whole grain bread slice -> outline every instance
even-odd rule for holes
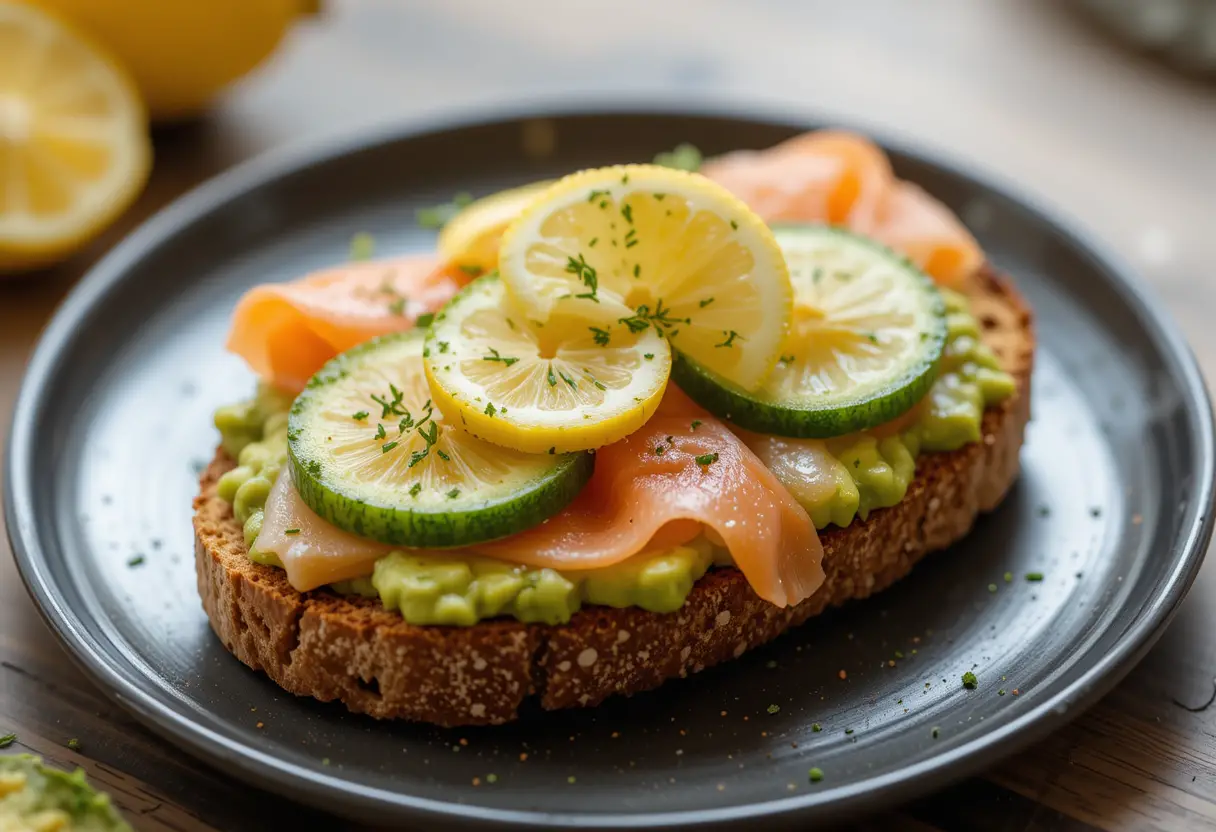
[[[638,609],[584,608],[563,626],[530,625],[511,620],[492,620],[470,628],[412,626],[374,599],[341,596],[325,590],[301,593],[291,588],[281,570],[252,563],[230,505],[216,495],[216,481],[235,463],[221,451],[201,476],[201,490],[194,503],[198,587],[211,626],[232,654],[290,692],[327,701],[340,700],[352,710],[380,718],[399,718],[452,726],[512,721],[524,699],[535,695],[546,710],[594,705],[615,694],[634,694],[738,656],[832,606],[871,595],[905,576],[922,557],[965,536],[979,513],[995,509],[1018,474],[1018,456],[1029,415],[1034,339],[1031,312],[1008,281],[985,269],[965,288],[985,339],[1017,381],[1017,394],[984,414],[981,441],[954,452],[923,455],[905,498],[897,505],[822,534],[826,583],[811,597],[795,607],[778,608],[757,597],[737,569],[713,569],[697,583],[681,611],[662,615]]]

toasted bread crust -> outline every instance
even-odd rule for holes
[[[922,455],[906,497],[897,505],[822,534],[826,582],[812,597],[791,608],[778,608],[758,598],[737,569],[714,569],[697,583],[681,611],[662,615],[638,609],[584,608],[565,625],[547,626],[498,619],[467,628],[412,626],[374,599],[343,597],[324,590],[300,594],[290,586],[281,570],[252,563],[230,505],[216,495],[217,479],[235,463],[221,451],[202,475],[200,494],[195,498],[196,568],[202,604],[219,639],[244,663],[265,673],[286,690],[325,701],[340,700],[352,710],[380,718],[399,718],[452,726],[512,721],[525,698],[536,694],[546,710],[594,705],[614,694],[633,694],[737,656],[832,606],[871,595],[905,576],[919,559],[965,536],[979,513],[995,509],[1018,474],[1018,455],[1029,416],[1034,337],[1030,310],[1007,281],[985,270],[966,287],[975,317],[982,323],[984,337],[1017,381],[1017,394],[984,414],[981,441],[954,452]]]

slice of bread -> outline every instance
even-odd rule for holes
[[[903,502],[822,534],[826,582],[812,597],[792,608],[778,608],[758,598],[737,569],[713,569],[697,583],[681,611],[662,615],[635,608],[586,607],[561,626],[530,625],[511,620],[492,620],[469,628],[412,626],[373,599],[343,597],[324,590],[302,593],[292,589],[281,570],[252,563],[230,505],[216,495],[216,481],[235,463],[221,451],[201,477],[201,492],[195,499],[196,566],[200,596],[213,628],[230,652],[292,693],[345,703],[352,710],[380,718],[401,718],[451,726],[512,721],[525,698],[536,695],[545,709],[592,706],[612,695],[636,693],[740,655],[834,605],[869,596],[904,577],[925,554],[945,547],[967,534],[979,513],[996,508],[1018,474],[1018,457],[1028,416],[1034,340],[1031,312],[1009,283],[987,270],[965,287],[983,335],[1017,383],[1017,394],[984,414],[981,441],[954,452],[923,455]]]

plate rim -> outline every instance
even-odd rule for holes
[[[807,812],[829,810],[840,816],[885,806],[969,775],[975,758],[991,764],[1031,745],[1114,687],[1153,646],[1175,614],[1201,567],[1212,535],[1216,457],[1211,399],[1198,364],[1169,311],[1147,283],[1095,238],[1007,181],[855,118],[842,119],[828,113],[748,101],[681,95],[534,100],[490,107],[464,107],[272,148],[217,175],[170,202],[131,232],[86,273],[52,316],[29,360],[12,413],[3,472],[3,502],[7,532],[20,576],[37,609],[73,660],[103,692],[147,726],[215,767],[236,768],[249,782],[318,807],[383,821],[387,812],[412,821],[523,827],[623,828],[725,825],[747,819],[792,820]],[[950,750],[889,773],[818,791],[740,806],[643,814],[580,814],[489,808],[379,790],[314,772],[221,735],[142,687],[148,677],[126,672],[89,634],[46,571],[47,556],[35,530],[31,456],[32,417],[46,393],[46,380],[75,327],[147,252],[230,200],[311,167],[327,165],[349,154],[430,134],[527,119],[612,116],[678,116],[734,119],[799,129],[836,123],[865,133],[881,145],[972,182],[1031,213],[1096,266],[1129,309],[1141,319],[1183,388],[1186,416],[1196,430],[1196,501],[1186,509],[1185,524],[1172,549],[1176,559],[1162,586],[1112,648],[1067,687],[1005,725]]]

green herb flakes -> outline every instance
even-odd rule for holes
[[[696,464],[703,466],[709,466],[718,460],[719,455],[716,451],[711,453],[696,455],[695,460]]]
[[[975,674],[971,671],[967,671],[961,676],[963,687],[969,690],[977,689],[978,685],[978,680]]]
[[[373,236],[366,232],[358,232],[352,236],[349,248],[349,259],[352,261],[358,261],[369,260],[374,256],[375,250],[375,242]]]
[[[681,143],[672,150],[658,153],[654,158],[654,164],[670,168],[692,172],[698,171],[703,161],[703,155],[697,147],[689,143]],[[655,198],[660,200],[666,195],[654,194]]]

